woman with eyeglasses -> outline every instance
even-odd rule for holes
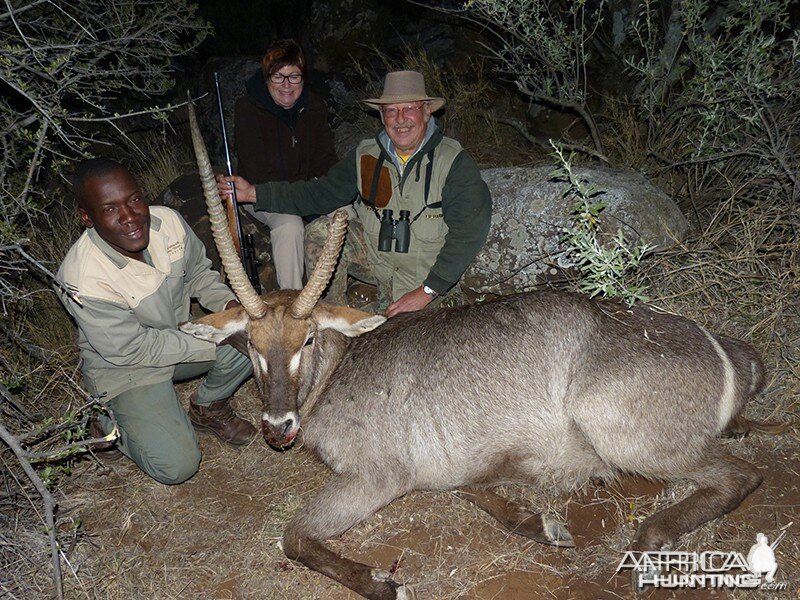
[[[261,60],[261,68],[246,82],[246,95],[237,101],[235,108],[235,146],[238,157],[238,174],[255,183],[307,180],[325,175],[330,167],[337,161],[333,133],[329,125],[327,107],[321,98],[304,88],[306,62],[303,51],[294,40],[285,39],[272,42]],[[304,221],[298,216],[274,213],[254,212],[251,205],[243,205],[246,210],[270,229],[273,258],[278,286],[282,289],[302,289]]]

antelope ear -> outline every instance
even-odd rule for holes
[[[234,308],[211,314],[196,320],[182,323],[177,326],[181,331],[200,339],[218,344],[230,336],[239,333],[245,332],[249,320],[243,307],[239,306]]]
[[[373,315],[353,308],[334,306],[326,306],[318,304],[313,313],[314,320],[316,321],[318,330],[333,329],[349,337],[357,337],[376,328],[385,322],[387,318],[381,315]]]

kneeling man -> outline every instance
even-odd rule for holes
[[[130,171],[115,161],[99,157],[81,163],[72,178],[78,214],[86,230],[69,250],[57,274],[80,301],[80,305],[61,292],[60,299],[78,326],[78,342],[85,385],[91,393],[107,400],[120,428],[119,449],[151,477],[164,484],[182,483],[197,472],[201,457],[194,428],[208,430],[226,442],[237,445],[248,443],[256,434],[255,426],[236,415],[228,402],[232,394],[251,373],[251,364],[237,340],[218,346],[183,333],[176,326],[190,318],[190,300],[195,297],[207,310],[216,311],[239,306],[232,292],[212,269],[203,245],[179,214],[168,207],[150,207]],[[190,399],[189,416],[182,408],[173,387],[173,380],[187,379],[207,372],[206,378]],[[104,417],[99,424],[107,432],[111,422]]]

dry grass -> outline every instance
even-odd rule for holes
[[[649,284],[654,303],[697,320],[711,329],[752,341],[760,350],[773,377],[771,387],[780,401],[771,405],[751,403],[750,410],[756,410],[760,418],[797,416],[800,374],[800,314],[798,300],[800,282],[800,224],[789,208],[777,203],[746,204],[734,196],[715,210],[702,232],[652,261],[639,275]]]
[[[186,164],[190,170],[195,168],[194,157],[187,152],[190,146],[185,143],[176,143],[177,133],[173,132],[169,135],[157,132],[146,135],[138,144],[145,158],[139,157],[132,166],[133,171],[141,187],[151,201],[172,182],[186,172]]]

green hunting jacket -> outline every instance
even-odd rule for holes
[[[145,252],[149,264],[125,257],[105,242],[93,228],[85,230],[68,252],[58,271],[58,278],[80,299],[80,305],[59,289],[60,299],[77,324],[82,373],[87,388],[92,394],[110,399],[129,389],[173,379],[175,365],[180,363],[212,361],[216,358],[216,345],[179,331],[177,325],[190,319],[190,300],[195,297],[205,309],[221,311],[235,296],[212,268],[203,244],[177,212],[167,207],[153,206],[150,210],[151,219],[149,244]]]
[[[327,175],[315,180],[291,182],[272,182],[256,185],[255,210],[302,215],[325,214],[356,200],[355,209],[364,224],[371,264],[378,267],[378,278],[390,270],[423,270],[412,274],[419,278],[412,288],[424,284],[442,294],[456,284],[485,242],[491,219],[491,199],[487,185],[481,178],[477,165],[455,140],[445,137],[431,118],[425,140],[403,168],[398,165],[387,134],[382,130],[375,139],[366,140],[330,169]],[[432,160],[428,206],[411,227],[411,257],[395,252],[377,253],[377,217],[368,205],[377,159],[382,158],[382,183],[377,205],[378,212],[384,207],[393,209],[395,219],[401,209],[410,210],[412,218],[425,206],[424,184],[428,171],[428,163]],[[395,300],[400,292],[410,291],[408,285],[402,290],[395,289]]]

